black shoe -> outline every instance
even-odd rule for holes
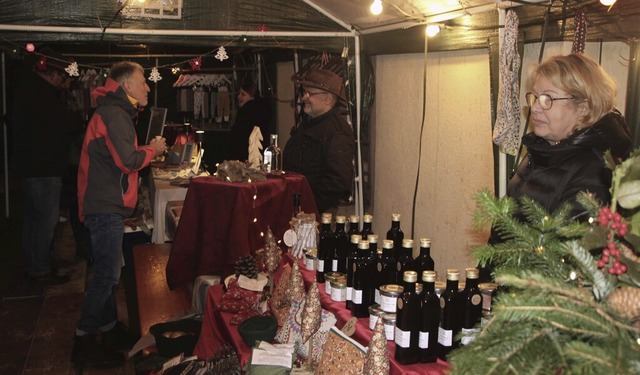
[[[118,352],[105,350],[102,345],[98,343],[96,334],[86,334],[86,335],[74,337],[74,347],[71,361],[77,366],[82,367],[103,368],[111,368],[121,366],[124,362],[124,358],[123,354]]]
[[[105,350],[113,351],[122,350],[128,350],[132,348],[135,343],[139,340],[139,337],[132,332],[123,322],[117,321],[115,325],[111,330],[101,333],[101,343]]]
[[[69,276],[65,275],[61,275],[51,272],[46,274],[35,277],[29,277],[29,281],[33,284],[45,285],[49,286],[54,285],[62,285],[68,283],[70,280]]]

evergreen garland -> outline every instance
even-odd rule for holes
[[[610,230],[594,224],[595,219],[579,222],[570,217],[570,206],[564,205],[552,214],[546,213],[542,207],[529,198],[522,198],[519,207],[523,217],[514,217],[518,204],[511,198],[497,199],[486,189],[476,195],[477,208],[474,214],[474,222],[478,227],[490,225],[503,241],[494,245],[489,244],[477,247],[473,253],[480,264],[493,264],[497,284],[503,289],[494,300],[492,316],[471,344],[455,350],[448,357],[454,374],[640,374],[640,329],[632,320],[623,318],[606,303],[607,298],[628,275],[612,275],[597,265],[605,243],[613,241]],[[579,200],[587,209],[592,218],[598,215],[599,207],[591,195],[581,193]],[[629,266],[630,270],[638,267]]]

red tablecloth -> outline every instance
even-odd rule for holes
[[[222,300],[223,288],[220,284],[209,287],[200,338],[193,353],[202,359],[207,358],[214,354],[223,344],[231,344],[236,350],[242,366],[247,363],[250,357],[250,349],[242,340],[237,330],[237,326],[231,326],[230,321],[233,314],[219,311],[217,308]],[[389,352],[391,356],[390,367],[390,375],[415,375],[419,374],[438,375],[446,374],[449,369],[449,363],[439,360],[435,363],[425,364],[402,365],[397,363],[393,358],[395,350],[395,345],[393,341],[388,341]],[[319,284],[322,307],[335,315],[337,319],[336,327],[341,327],[352,317],[350,311],[346,309],[344,302],[334,302],[324,291],[324,284]],[[368,346],[373,333],[369,328],[369,318],[359,318],[353,338],[364,346]],[[311,284],[315,273],[307,270],[300,263],[300,269],[307,287]]]
[[[223,278],[234,272],[233,265],[240,257],[252,254],[258,249],[264,246],[264,240],[260,233],[266,233],[270,227],[276,239],[282,239],[283,234],[290,226],[289,222],[293,212],[293,196],[297,193],[301,194],[301,207],[304,212],[317,214],[317,210],[312,192],[305,177],[299,174],[288,172],[283,176],[270,176],[266,181],[247,183],[234,183],[221,181],[214,177],[201,177],[192,179],[187,192],[181,217],[175,236],[171,253],[166,270],[168,284],[171,290],[194,281],[197,276],[209,274],[220,274]]]

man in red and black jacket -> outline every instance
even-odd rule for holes
[[[87,290],[83,309],[76,330],[72,361],[77,365],[101,368],[119,366],[124,360],[122,354],[116,351],[132,344],[133,338],[124,324],[118,320],[114,288],[118,284],[122,265],[122,243],[124,232],[124,219],[132,214],[137,203],[138,191],[138,171],[149,165],[156,155],[166,151],[166,144],[163,138],[151,140],[147,146],[138,146],[134,122],[140,110],[148,104],[149,87],[144,76],[144,69],[137,63],[121,62],[114,65],[104,86],[96,89],[92,94],[98,106],[87,127],[83,143],[78,172],[78,193],[79,215],[90,232],[94,260],[92,281]]]

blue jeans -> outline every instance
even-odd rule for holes
[[[116,214],[92,214],[85,216],[85,225],[89,230],[91,236],[92,252],[94,259],[92,270],[93,276],[86,293],[84,305],[77,328],[76,334],[95,333],[99,331],[105,331],[112,327],[118,318],[115,294],[115,288],[119,282],[122,264],[122,244],[124,233],[123,216]]]
[[[32,178],[24,178],[22,182],[23,206],[22,251],[26,262],[27,272],[30,277],[38,277],[51,272],[51,253],[53,237],[59,220],[59,210],[62,181],[62,177],[36,177]]]

